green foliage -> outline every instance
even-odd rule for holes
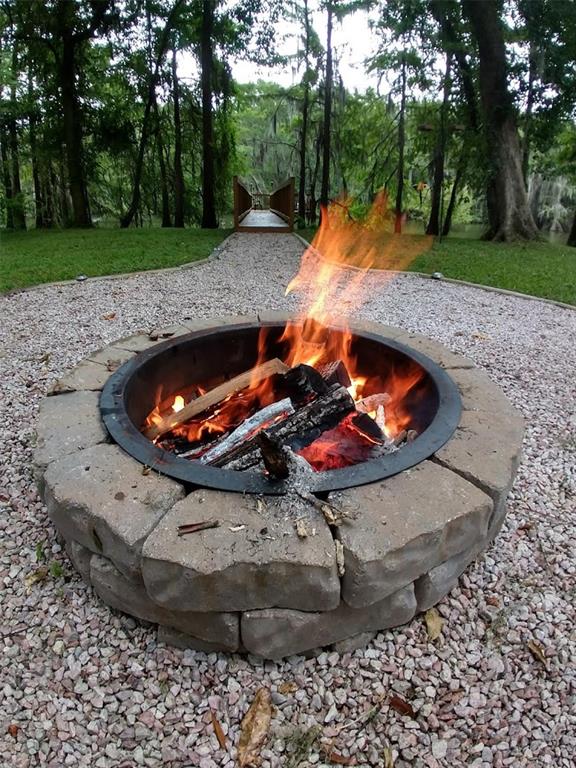
[[[26,233],[0,233],[0,293],[46,282],[73,279],[79,275],[96,276],[170,267],[206,258],[229,232],[225,230],[200,230],[196,229],[172,230],[154,227],[124,230],[110,229],[54,231],[50,232],[34,231]]]

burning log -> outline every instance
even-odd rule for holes
[[[349,387],[352,383],[347,369],[345,365],[340,359],[320,366],[318,370],[325,382],[329,385],[338,384],[345,387]]]
[[[313,367],[306,364],[301,364],[292,368],[282,376],[279,383],[279,387],[284,395],[291,398],[292,402],[297,406],[301,406],[312,399],[328,392],[329,386],[321,374]]]
[[[361,399],[356,403],[356,407],[359,412],[370,413],[376,411],[379,406],[384,406],[391,402],[391,397],[387,392],[370,395]]]
[[[149,440],[153,440],[168,432],[222,401],[229,395],[276,374],[285,373],[290,369],[287,365],[278,359],[274,358],[223,383],[189,403],[182,409],[167,416],[159,423],[148,428],[144,433]]]
[[[221,457],[242,444],[249,438],[255,435],[262,429],[273,424],[273,423],[294,413],[294,409],[289,398],[273,403],[260,410],[247,419],[236,429],[219,440],[202,455],[199,460],[205,464],[210,464],[215,462]],[[189,454],[190,459],[194,457]]]
[[[278,441],[273,439],[265,432],[261,432],[258,436],[257,441],[265,468],[270,475],[275,479],[286,479],[289,475],[290,471],[288,458],[286,450]]]
[[[335,385],[327,393],[308,403],[284,420],[266,429],[265,434],[270,438],[285,446],[289,446],[296,450],[305,447],[315,440],[324,432],[334,427],[349,413],[355,411],[355,403],[346,388]],[[208,462],[214,466],[225,466],[242,459],[240,468],[246,468],[258,463],[260,456],[259,444],[255,436],[248,439],[241,445],[233,449],[213,462]]]

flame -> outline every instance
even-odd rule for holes
[[[381,191],[364,221],[355,221],[350,215],[350,200],[343,198],[322,211],[322,223],[311,245],[304,253],[299,269],[288,285],[285,294],[298,294],[301,306],[297,320],[287,324],[279,342],[270,343],[270,329],[263,327],[259,335],[256,366],[278,354],[278,348],[284,350],[283,359],[290,367],[303,363],[319,368],[324,364],[342,360],[352,381],[348,389],[355,401],[372,394],[387,393],[391,396],[385,407],[385,434],[392,439],[412,423],[411,407],[418,397],[419,384],[424,376],[423,369],[416,364],[399,367],[385,361],[381,370],[363,369],[354,349],[354,337],[348,325],[348,318],[396,276],[396,271],[405,269],[417,255],[428,249],[433,241],[432,237],[395,235],[395,217],[389,211],[387,194]],[[171,438],[199,444],[232,430],[253,413],[278,399],[272,377],[261,381],[254,379],[245,390],[233,394],[198,418],[177,427],[171,433]],[[373,441],[347,418],[300,452],[317,470],[345,466],[365,460],[374,449]],[[159,402],[146,421],[146,426],[157,424],[168,412],[182,410],[184,403],[219,383],[203,382],[195,385],[193,393],[181,393]]]
[[[174,401],[171,407],[173,412],[178,412],[182,410],[185,406],[185,402],[183,397],[180,395],[176,395],[174,399]]]

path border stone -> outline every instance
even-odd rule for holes
[[[446,369],[460,389],[463,403],[462,419],[451,440],[430,459],[391,478],[334,494],[352,517],[339,528],[330,528],[314,509],[307,514],[305,524],[313,534],[304,539],[297,536],[294,517],[266,505],[266,499],[210,489],[191,490],[175,480],[145,469],[104,434],[97,404],[99,393],[118,364],[165,339],[205,328],[250,320],[287,321],[289,313],[264,311],[256,317],[233,317],[188,321],[121,339],[89,356],[57,382],[43,405],[37,424],[36,475],[52,521],[66,541],[66,549],[76,569],[107,605],[160,626],[159,638],[168,644],[209,652],[213,650],[245,651],[271,659],[310,651],[321,645],[343,650],[368,642],[376,631],[406,623],[419,611],[427,610],[451,590],[466,567],[488,546],[505,519],[505,503],[519,463],[524,423],[497,386],[474,363],[424,336],[366,321],[353,324],[414,347]],[[187,537],[177,537],[177,525],[208,517],[221,517],[222,526]]]

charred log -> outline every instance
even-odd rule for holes
[[[354,401],[346,388],[335,385],[328,392],[302,407],[283,421],[264,431],[269,437],[294,450],[298,450],[312,443],[324,432],[335,427],[347,414],[355,410]],[[216,466],[228,466],[242,458],[241,468],[252,466],[258,463],[260,459],[260,451],[256,437],[253,437],[210,464]]]

